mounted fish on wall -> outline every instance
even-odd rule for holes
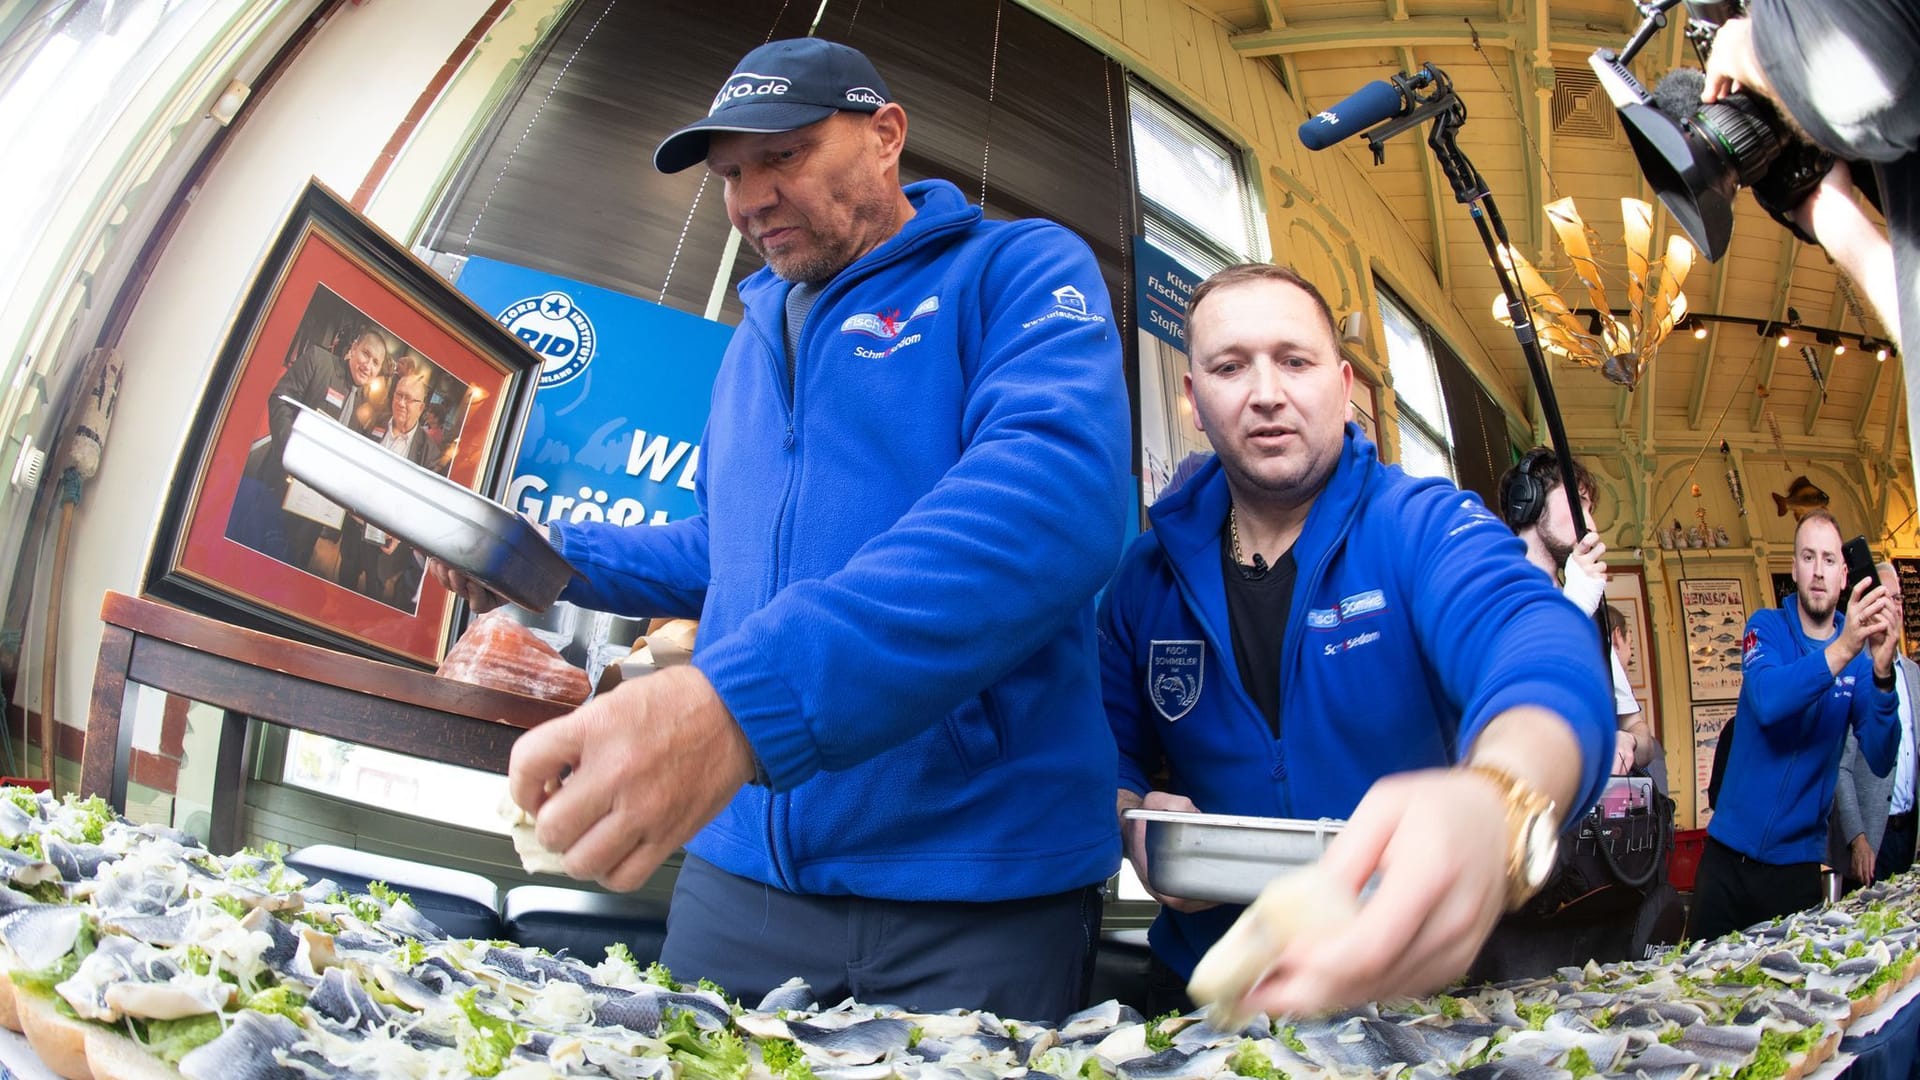
[[[1785,495],[1769,493],[1775,503],[1777,516],[1785,516],[1790,509],[1797,521],[1814,509],[1825,509],[1829,506],[1830,498],[1828,494],[1816,486],[1804,474],[1793,478]]]

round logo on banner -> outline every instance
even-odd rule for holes
[[[596,350],[596,336],[592,323],[566,293],[554,291],[515,302],[498,315],[498,321],[536,353],[543,361],[537,387],[544,389],[566,383],[585,371]]]

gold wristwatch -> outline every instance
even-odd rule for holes
[[[1554,866],[1558,847],[1558,816],[1556,803],[1536,789],[1503,769],[1488,764],[1473,764],[1465,769],[1494,783],[1500,790],[1508,835],[1506,911],[1512,912],[1534,896],[1546,882]]]

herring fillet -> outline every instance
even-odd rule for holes
[[[1229,1029],[1240,1026],[1243,999],[1257,985],[1281,951],[1297,936],[1324,936],[1341,929],[1358,914],[1358,903],[1348,890],[1317,866],[1309,866],[1271,881],[1197,964],[1187,987],[1193,1002],[1213,1010],[1215,1026]]]

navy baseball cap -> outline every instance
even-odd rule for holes
[[[839,111],[874,112],[892,100],[886,85],[867,57],[851,47],[817,38],[802,38],[770,42],[745,55],[715,96],[707,117],[675,131],[654,151],[655,168],[664,173],[679,172],[706,160],[710,132],[772,133],[793,130],[821,121]]]

